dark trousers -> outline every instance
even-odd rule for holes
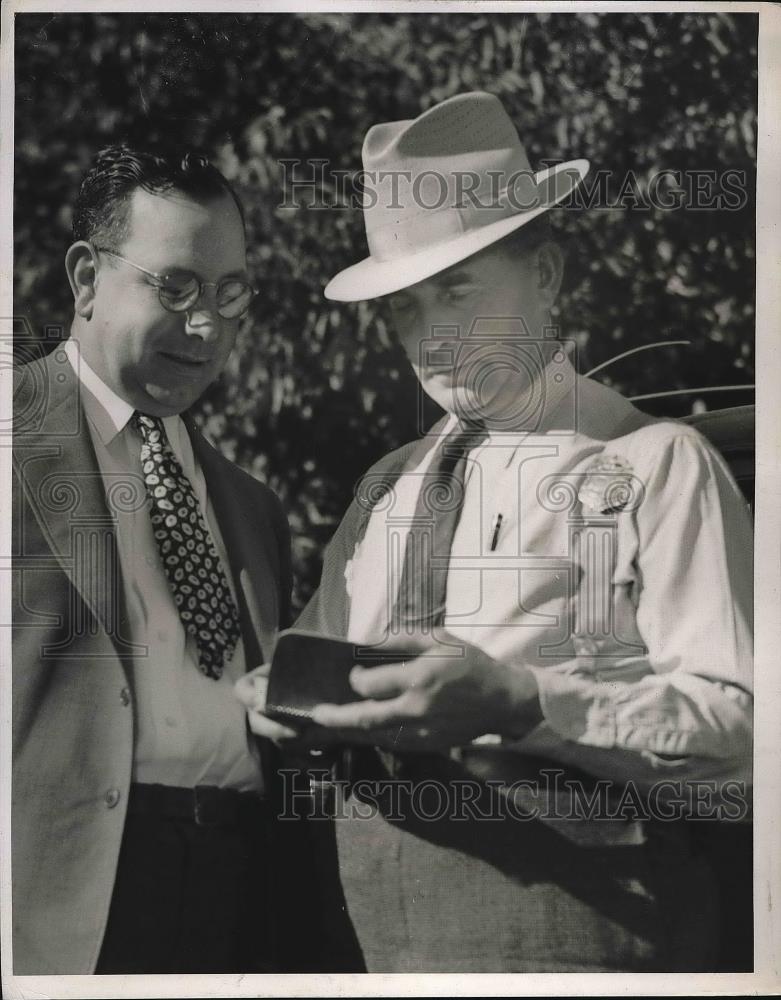
[[[244,973],[277,971],[274,908],[271,873],[275,862],[272,811],[256,796],[212,789],[200,794],[197,802],[193,790],[133,785],[107,927],[96,973]]]

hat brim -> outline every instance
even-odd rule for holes
[[[325,298],[334,301],[362,301],[387,295],[418,283],[473,255],[528,223],[566,198],[584,179],[589,169],[589,160],[577,159],[541,171],[534,176],[538,186],[562,172],[564,183],[553,198],[529,210],[467,232],[403,258],[380,262],[371,256],[343,270],[330,280],[324,291]]]

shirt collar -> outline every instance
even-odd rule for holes
[[[80,352],[76,341],[69,337],[62,346],[79,380],[82,389],[81,400],[87,417],[105,447],[109,446],[128,425],[135,409],[112,390],[86,362]],[[180,414],[161,418],[169,444],[181,463],[187,452],[187,433]]]
[[[71,338],[64,343],[63,348],[69,361],[75,372],[83,389],[87,390],[82,396],[82,402],[87,416],[97,431],[103,444],[108,445],[125,427],[134,413],[134,408],[114,392],[94,371],[87,363],[81,354],[77,342]]]
[[[510,438],[524,439],[530,434],[543,433],[557,426],[556,416],[564,402],[575,390],[578,377],[563,345],[559,350],[555,351],[552,358],[532,384],[524,390],[519,390],[511,381],[505,386],[503,394],[506,398],[497,400],[501,409],[506,402],[506,412],[515,413],[528,420],[528,427],[521,420],[516,427],[510,421],[498,428],[487,426],[489,437],[507,443]],[[439,435],[444,437],[454,429],[457,423],[457,416],[450,413]]]

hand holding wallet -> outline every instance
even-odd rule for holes
[[[264,714],[277,721],[298,726],[311,722],[312,711],[317,704],[344,704],[362,700],[349,683],[349,673],[355,665],[369,667],[415,659],[420,653],[378,646],[368,647],[342,639],[297,629],[289,629],[280,634],[271,663]]]

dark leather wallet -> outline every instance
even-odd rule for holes
[[[416,658],[419,653],[385,650],[380,646],[366,647],[345,640],[297,629],[290,629],[280,633],[272,660],[267,689],[265,715],[280,722],[298,724],[310,720],[314,706],[321,703],[344,704],[360,700],[359,696],[349,684],[349,672],[356,665],[367,667],[403,662]]]

